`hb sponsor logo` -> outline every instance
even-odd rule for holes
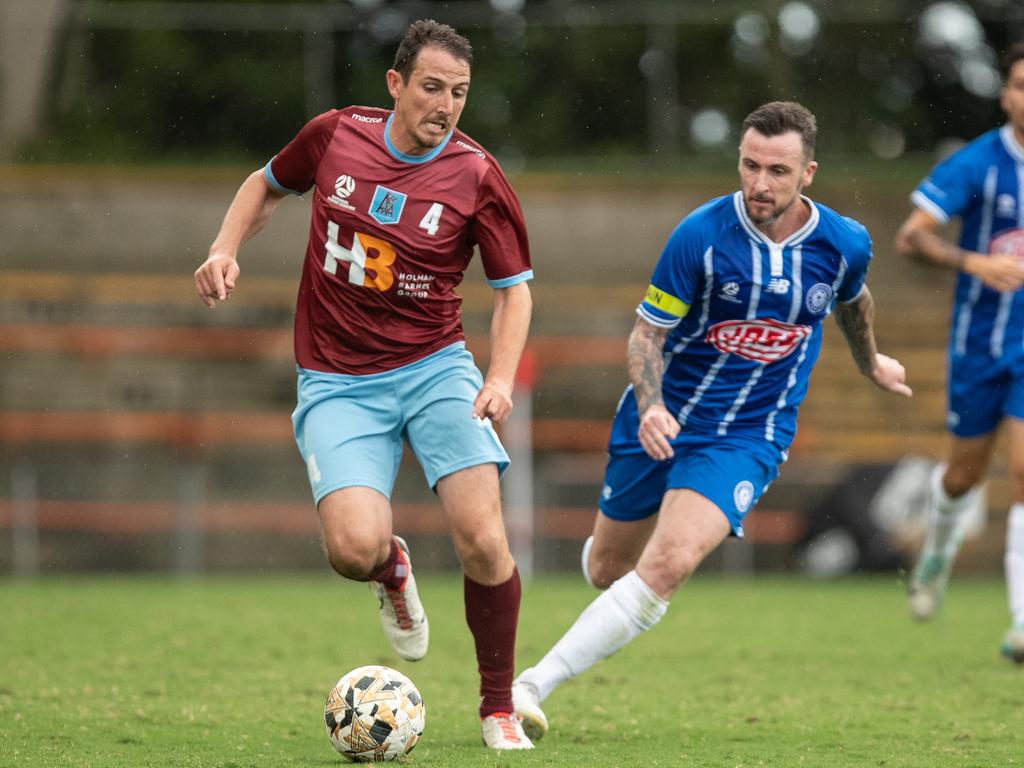
[[[731,320],[718,323],[710,327],[704,339],[721,351],[759,362],[769,363],[788,357],[813,330],[808,326],[785,323],[770,319],[747,320]]]

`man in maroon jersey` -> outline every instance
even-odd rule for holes
[[[236,194],[205,263],[195,273],[196,291],[210,308],[233,293],[239,273],[236,257],[241,244],[260,230],[284,195],[312,191],[312,219],[296,310],[295,351],[298,364],[298,404],[293,416],[296,440],[307,467],[330,564],[342,577],[374,582],[380,600],[382,627],[400,657],[419,660],[428,650],[428,622],[417,593],[406,542],[393,534],[390,496],[406,438],[442,503],[464,571],[466,619],[475,640],[481,683],[480,711],[484,744],[495,749],[532,748],[512,710],[511,685],[521,583],[508,547],[501,511],[498,479],[509,460],[491,425],[510,415],[513,378],[528,332],[532,304],[527,281],[532,277],[527,238],[519,202],[495,160],[456,127],[469,90],[472,55],[469,42],[447,26],[423,19],[409,26],[386,78],[394,110],[360,107],[329,111],[311,120],[263,169],[250,175]],[[457,288],[474,249],[478,245],[487,280],[494,290],[490,362],[485,380],[465,347]]]

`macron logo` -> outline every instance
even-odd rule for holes
[[[456,144],[474,153],[482,159],[485,159],[485,153],[479,149],[460,140],[456,140]]]
[[[365,123],[382,123],[385,119],[381,117],[372,117],[355,113],[354,113],[349,116],[354,120]]]

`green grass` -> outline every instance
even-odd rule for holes
[[[312,767],[342,765],[323,732],[321,710],[328,688],[349,668],[368,663],[388,663],[412,676],[428,705],[425,737],[407,762],[413,766],[827,766],[1024,766],[1024,671],[999,659],[996,649],[1006,622],[1002,584],[994,581],[955,581],[943,617],[936,625],[918,626],[907,620],[901,585],[892,579],[816,583],[763,576],[750,580],[697,578],[678,595],[663,623],[619,654],[556,691],[546,703],[553,730],[532,754],[497,755],[481,748],[475,719],[476,679],[471,640],[463,622],[460,579],[423,576],[420,587],[431,616],[432,653],[420,664],[403,663],[385,645],[367,589],[324,577],[213,578],[191,582],[155,579],[71,578],[33,583],[0,582],[0,766],[125,766]],[[519,644],[520,663],[531,664],[551,645],[593,596],[578,578],[536,580],[525,593]]]

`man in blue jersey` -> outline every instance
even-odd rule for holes
[[[1024,663],[1024,290],[1024,174],[1024,43],[1012,47],[1003,61],[1004,84],[1000,103],[1009,120],[1003,127],[987,132],[938,165],[911,195],[915,208],[897,234],[898,251],[958,271],[950,334],[947,426],[952,436],[946,463],[933,476],[928,532],[922,552],[908,586],[911,613],[921,621],[932,617],[940,605],[963,532],[964,519],[970,509],[981,501],[981,484],[991,459],[999,425],[1006,421],[1014,499],[1008,518],[1005,564],[1012,624],[1003,639],[1002,654],[1019,663]],[[938,234],[939,228],[954,217],[961,217],[962,227],[958,246]]]
[[[739,152],[740,191],[710,201],[687,216],[672,232],[655,269],[628,343],[629,385],[613,421],[606,474],[593,534],[583,549],[584,573],[593,586],[606,589],[539,663],[521,674],[513,687],[516,709],[532,739],[542,736],[548,724],[539,704],[555,687],[613,653],[660,620],[674,592],[728,535],[742,536],[743,519],[776,476],[795,432],[797,411],[820,349],[823,319],[834,310],[860,372],[882,389],[909,397],[902,364],[877,352],[872,328],[873,298],[864,283],[872,247],[865,227],[800,194],[815,176],[816,120],[806,108],[792,102],[773,102],[756,109],[743,122]]]

